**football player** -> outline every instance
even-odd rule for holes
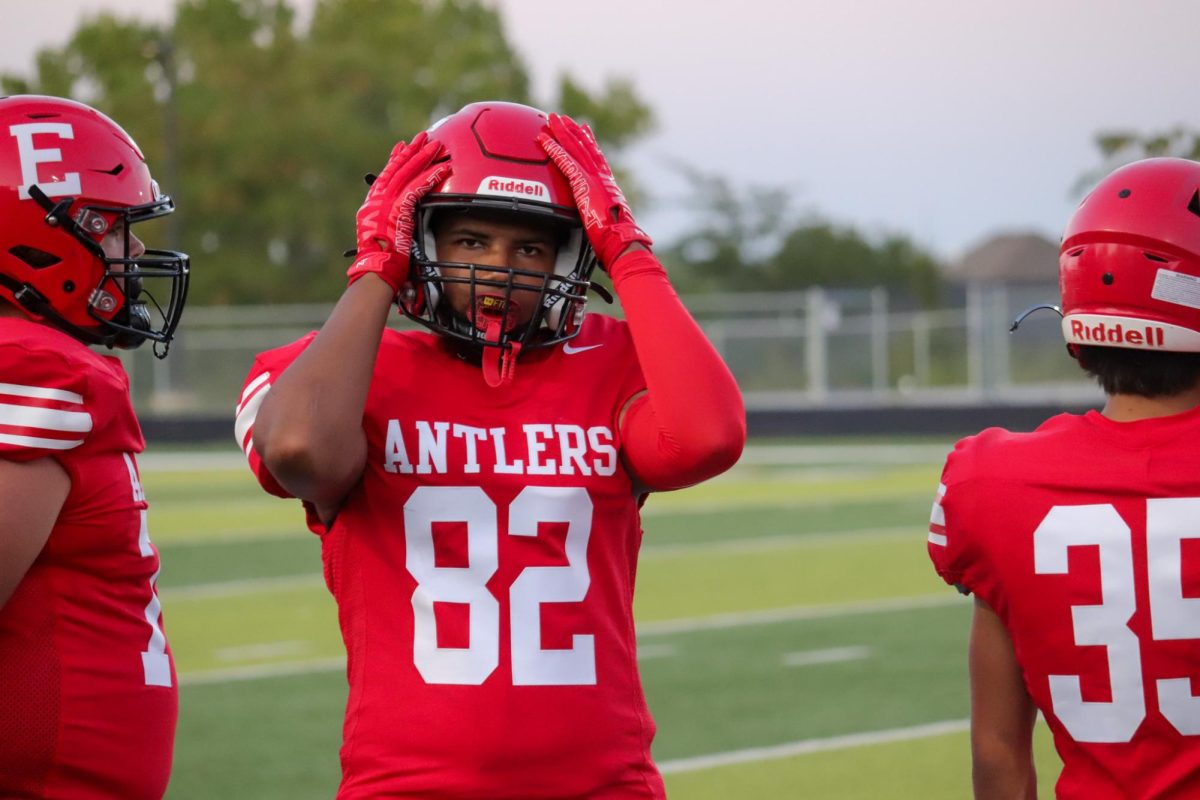
[[[969,648],[975,797],[1010,798],[1037,796],[1030,740],[1037,710],[1044,714],[1063,764],[1056,796],[1090,800],[1200,798],[1200,382],[1200,162],[1164,158],[1137,162],[1109,174],[1083,201],[1066,228],[1059,254],[1062,328],[1071,356],[1107,393],[1103,410],[1054,416],[1030,434],[991,429],[961,441],[947,459],[934,507],[927,549],[941,578],[976,596]]]
[[[344,726],[340,798],[662,798],[664,785],[649,752],[655,729],[641,690],[631,609],[641,530],[638,509],[649,492],[684,487],[720,473],[736,462],[745,441],[744,408],[733,377],[674,292],[587,126],[525,106],[486,101],[468,106],[395,149],[357,215],[358,249],[345,292],[320,332],[257,358],[238,406],[237,436],[257,477],[270,492],[303,498],[311,528],[321,536],[325,579],[338,604],[350,686]],[[611,279],[627,319],[583,313],[596,262]],[[384,327],[392,303],[430,331],[398,332]]]
[[[132,348],[148,341],[164,356],[179,320],[187,289],[188,259],[183,253],[147,250],[131,228],[137,223],[172,213],[172,200],[160,194],[134,141],[112,120],[86,105],[49,96],[0,97],[0,505],[6,515],[0,538],[0,797],[161,798],[168,784],[177,714],[177,688],[170,650],[164,637],[156,585],[160,559],[148,536],[147,507],[135,459],[145,443],[131,404],[128,377],[116,357],[95,352],[87,345]]]

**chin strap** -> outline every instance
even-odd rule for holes
[[[86,329],[72,324],[59,314],[42,294],[32,286],[21,282],[6,275],[0,274],[0,285],[9,290],[16,304],[35,319],[43,319],[69,335],[89,345],[103,345],[112,349],[115,338],[98,330]]]

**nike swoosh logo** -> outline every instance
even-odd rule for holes
[[[576,347],[572,346],[570,342],[565,342],[562,349],[564,353],[569,355],[583,352],[597,348],[602,347],[604,344],[593,344],[595,345]]]

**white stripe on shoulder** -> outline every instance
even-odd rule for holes
[[[5,395],[83,404],[83,398],[80,394],[52,388],[4,383],[0,383],[0,395]]]
[[[242,405],[236,417],[235,426],[235,437],[238,445],[248,457],[252,444],[252,430],[259,408],[270,389],[271,383],[263,383],[257,392],[250,396]]]
[[[269,380],[271,376],[271,372],[264,372],[257,377],[246,386],[239,400],[239,408],[261,385]]]
[[[945,496],[946,488],[944,484],[939,484],[936,496],[931,508],[931,512],[930,523],[945,526],[945,520],[944,509],[941,502]]]
[[[93,423],[91,414],[87,412],[65,411],[47,408],[0,403],[0,424],[4,425],[33,428],[59,432],[86,433],[92,429]]]
[[[84,443],[82,439],[72,440],[61,440],[0,433],[0,445],[14,445],[23,447],[56,450],[70,450]]]

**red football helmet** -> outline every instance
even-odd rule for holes
[[[148,339],[164,346],[155,353],[163,356],[177,326],[186,297],[189,271],[188,258],[184,253],[158,250],[131,252],[130,229],[133,224],[170,214],[175,208],[170,198],[160,194],[137,145],[122,128],[102,113],[80,103],[52,96],[0,96],[0,296],[36,319],[44,319],[87,343],[132,349]],[[101,243],[115,225],[124,233],[122,255],[108,255]],[[166,287],[154,293],[146,286]]]
[[[399,306],[408,317],[433,330],[465,342],[505,349],[548,346],[571,338],[578,332],[585,310],[587,289],[597,261],[583,230],[569,184],[536,141],[545,128],[548,115],[534,108],[507,102],[477,102],[435,123],[429,130],[430,139],[441,143],[452,166],[452,175],[422,199],[418,207],[412,254],[412,291],[400,293]],[[506,278],[477,278],[475,266],[439,261],[431,222],[437,214],[450,209],[466,210],[481,209],[561,223],[564,233],[552,276],[510,269]],[[484,324],[464,318],[441,300],[445,282],[469,283],[474,295],[502,297],[499,308],[508,307],[516,275],[541,282],[539,305],[528,325],[484,337]],[[453,278],[443,270],[450,266],[457,268]],[[488,267],[486,272],[507,272]]]
[[[1200,162],[1175,158],[1154,158],[1123,166],[1104,179],[1083,201],[1067,225],[1060,250],[1060,286],[1063,314],[1062,327],[1067,343],[1171,351],[1200,352]]]

